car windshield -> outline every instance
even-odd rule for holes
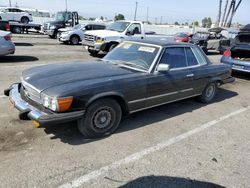
[[[127,42],[123,42],[114,49],[103,58],[103,61],[109,62],[119,66],[123,66],[129,68],[135,69],[139,69],[144,71],[148,71],[157,55],[159,51],[160,47],[154,46],[152,45],[148,45],[140,43]]]
[[[118,32],[122,32],[131,24],[128,22],[115,22],[113,23],[107,27],[107,30],[118,31]]]
[[[56,20],[59,21],[64,21],[65,19],[65,12],[58,12],[56,15]]]

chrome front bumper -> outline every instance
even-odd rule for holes
[[[39,126],[51,124],[58,124],[76,120],[82,118],[85,112],[86,111],[81,111],[62,113],[57,113],[53,112],[47,113],[49,112],[42,111],[31,105],[22,99],[19,92],[19,84],[14,84],[7,90],[5,90],[5,95],[9,96],[11,102],[14,106],[14,107],[20,111],[20,115],[25,116],[29,119],[36,121],[39,125]]]

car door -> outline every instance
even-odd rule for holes
[[[211,67],[209,66],[208,65],[207,59],[206,59],[204,54],[198,47],[192,46],[194,47],[186,47],[185,49],[187,57],[187,60],[190,72],[191,72],[190,75],[192,75],[193,79],[193,85],[194,91],[193,89],[194,94],[201,94],[203,90],[208,82],[209,78],[210,78],[209,75],[211,71]]]
[[[184,47],[169,47],[165,49],[159,64],[165,64],[169,65],[170,70],[165,72],[158,72],[156,67],[154,74],[149,75],[148,79],[147,98],[147,106],[153,106],[166,103],[191,96],[193,92],[193,88],[192,84],[193,76],[189,69],[187,65],[187,60]]]
[[[131,35],[127,35],[127,37],[125,38],[132,40],[130,39],[140,40],[144,39],[144,35],[142,33],[141,24],[137,23],[134,23],[130,25],[127,31],[127,33],[131,33]]]
[[[12,9],[13,20],[16,21],[21,21],[21,10],[17,9]]]
[[[5,9],[4,15],[2,19],[6,21],[13,21],[14,19],[12,11],[12,9],[8,8],[9,9]]]

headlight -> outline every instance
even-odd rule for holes
[[[96,39],[96,43],[102,43],[106,40],[104,38],[98,37]]]
[[[50,97],[44,94],[42,94],[42,96],[43,106],[52,110],[52,111],[63,112],[69,109],[73,101],[73,97],[69,96],[71,97],[56,98]]]
[[[52,30],[57,28],[55,27],[57,26],[52,25],[51,27],[50,25],[50,29],[52,29]]]

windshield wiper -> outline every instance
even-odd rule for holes
[[[116,62],[119,62],[115,64],[118,65],[124,65],[134,67],[136,67],[147,71],[148,69],[145,67],[132,62],[128,62],[119,60]]]

